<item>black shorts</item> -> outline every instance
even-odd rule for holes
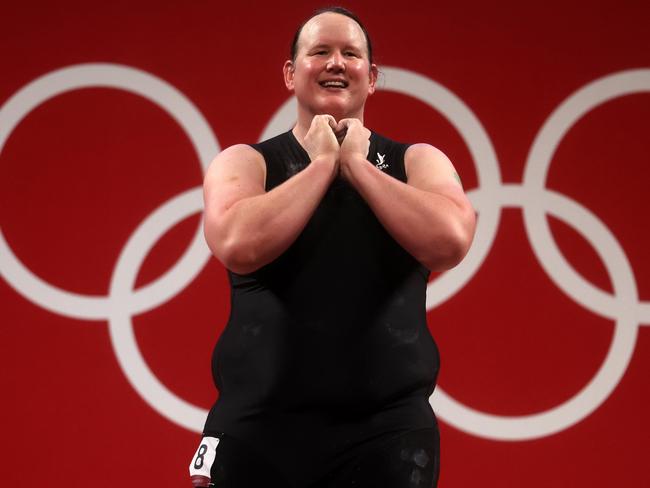
[[[190,465],[190,474],[195,487],[224,488],[419,488],[432,488],[437,486],[439,471],[439,433],[434,427],[398,433],[385,434],[352,449],[341,463],[314,482],[304,486],[294,486],[280,471],[261,456],[241,442],[222,433],[217,437],[204,437]],[[287,460],[289,470],[291,460]]]

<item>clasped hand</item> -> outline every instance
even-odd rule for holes
[[[317,115],[312,119],[312,123],[304,139],[304,146],[311,160],[324,159],[331,162],[344,178],[349,179],[352,165],[365,163],[369,148],[370,131],[364,127],[359,119],[348,118],[337,121],[330,115]]]

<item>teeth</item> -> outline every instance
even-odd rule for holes
[[[343,82],[339,81],[324,81],[326,82],[321,82],[321,85],[325,87],[336,87],[343,88],[347,85]]]

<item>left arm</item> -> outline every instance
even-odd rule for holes
[[[427,144],[416,144],[407,149],[404,160],[407,176],[406,184],[383,172],[366,160],[370,132],[357,119],[346,119],[340,122],[347,127],[347,133],[341,147],[340,170],[344,178],[350,182],[366,201],[384,227],[401,246],[430,270],[439,271],[454,267],[464,258],[472,242],[476,221],[475,213],[463,190],[453,165],[441,151]]]

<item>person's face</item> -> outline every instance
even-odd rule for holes
[[[299,111],[309,116],[320,114],[329,114],[334,116],[336,120],[349,117],[362,119],[364,105],[367,97],[374,92],[377,75],[377,66],[369,64],[366,42],[363,31],[355,21],[343,15],[334,13],[324,13],[311,19],[305,24],[299,37],[295,62],[287,61],[284,67],[285,82],[288,89],[294,91],[299,105]]]

